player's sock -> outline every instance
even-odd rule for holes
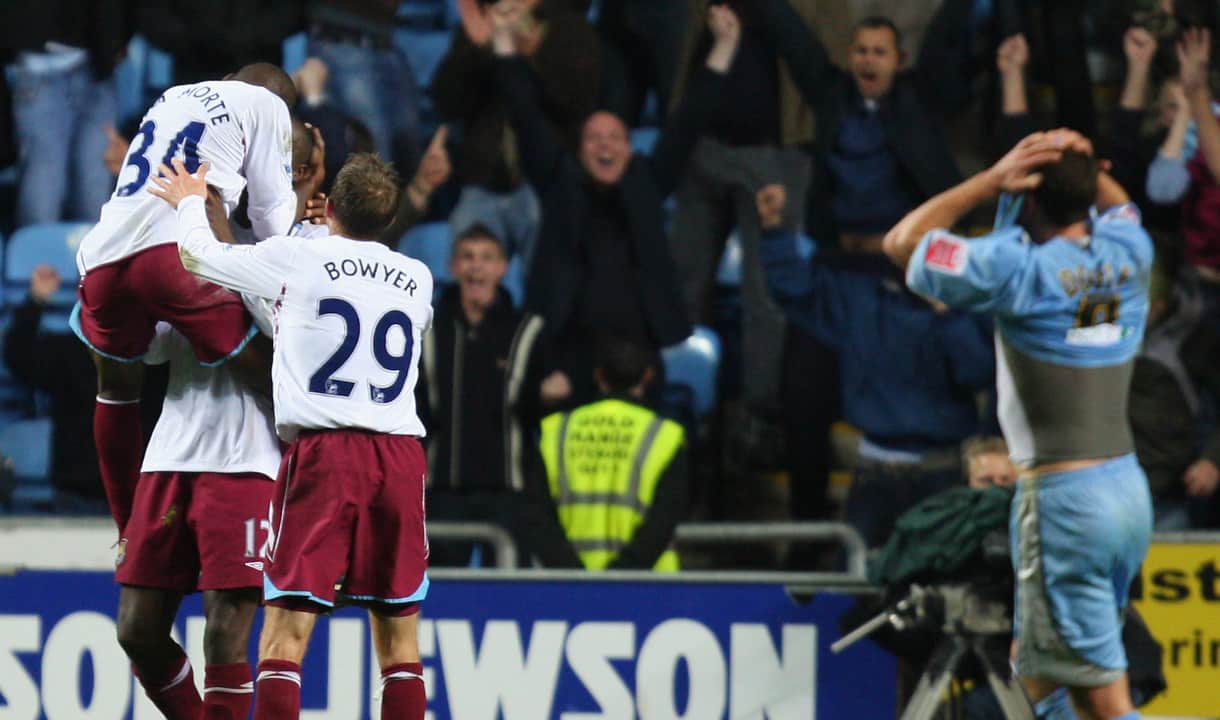
[[[1073,709],[1067,690],[1063,688],[1059,688],[1033,706],[1037,720],[1079,720]]]
[[[255,698],[253,720],[296,720],[300,714],[301,677],[299,664],[284,660],[269,659],[259,662]]]
[[[423,720],[426,706],[426,694],[422,674],[423,669],[421,662],[397,664],[386,668],[381,672],[382,695],[381,716],[382,720]]]
[[[156,708],[169,720],[200,720],[202,711],[202,702],[195,684],[191,665],[184,652],[164,673],[146,673],[136,670],[136,675],[148,696]]]
[[[211,664],[206,666],[205,675],[205,687],[202,720],[244,720],[248,717],[252,703],[254,690],[251,669],[248,662],[224,664]]]
[[[93,429],[101,479],[112,515],[121,536],[131,514],[134,493],[139,474],[143,451],[143,440],[139,400],[131,401],[118,401],[104,400],[99,397],[96,402]]]

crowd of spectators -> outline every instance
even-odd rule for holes
[[[539,430],[547,416],[599,401],[595,348],[609,335],[641,350],[651,371],[635,399],[684,423],[682,508],[664,502],[664,528],[680,518],[843,519],[879,548],[904,510],[949,486],[1012,484],[994,417],[995,362],[990,321],[916,297],[880,252],[881,237],[903,215],[1038,128],[1069,126],[1089,135],[1142,210],[1159,251],[1147,337],[1135,370],[1129,412],[1140,460],[1150,478],[1159,529],[1220,528],[1220,115],[1210,33],[1217,28],[1216,5],[1202,0],[1040,0],[452,0],[270,0],[211,3],[49,0],[0,8],[1,59],[10,64],[0,100],[0,160],[17,166],[16,194],[4,230],[60,220],[93,220],[112,187],[137,117],[118,117],[114,71],[134,33],[174,58],[173,83],[221,77],[248,60],[282,61],[283,40],[304,32],[308,59],[294,73],[302,97],[296,112],[325,136],[329,178],[349,151],[372,148],[404,170],[406,203],[386,239],[393,244],[419,222],[449,224],[451,285],[438,289],[435,325],[424,345],[417,397],[428,431],[431,518],[502,523],[528,548],[540,488]],[[66,512],[101,498],[88,447],[92,376],[83,350],[58,347],[69,338],[38,331],[39,306],[59,282],[48,269],[34,274],[26,303],[7,310],[4,361],[15,379],[47,394],[56,424],[52,477]],[[683,342],[697,325],[713,327],[723,341],[718,406],[704,417],[684,412],[667,391],[662,349]],[[435,6],[435,31],[451,37],[426,85],[413,71],[394,33],[414,16],[405,7]],[[741,246],[740,288],[726,292],[716,274],[730,236]],[[785,476],[787,508],[759,511],[765,485]],[[512,262],[524,269],[523,296],[516,300],[503,284]],[[437,547],[438,562],[465,564],[471,548]],[[633,136],[651,127],[657,139],[646,149],[633,146]],[[974,217],[965,231],[987,231],[991,218]],[[844,494],[832,480],[841,468],[851,480]]]

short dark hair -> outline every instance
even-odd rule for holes
[[[298,97],[298,91],[292,79],[283,69],[276,65],[264,62],[256,62],[242,67],[233,75],[232,79],[250,84],[264,87],[281,98],[291,110],[295,107]]]
[[[391,165],[372,153],[357,153],[350,155],[336,176],[329,197],[337,219],[346,233],[352,238],[370,240],[379,238],[395,218],[400,198],[400,183],[398,175]]]
[[[894,22],[888,17],[876,15],[866,17],[855,24],[853,31],[853,37],[859,31],[863,29],[889,29],[894,36],[896,49],[901,53],[902,47],[902,33]]]
[[[639,384],[654,363],[654,353],[637,341],[622,335],[614,334],[605,334],[598,338],[595,349],[596,368],[600,371],[602,379],[612,393],[624,393]]]
[[[314,137],[312,132],[303,121],[293,116],[292,122],[293,128],[292,163],[294,172],[300,166],[309,164],[310,158],[314,149]]]
[[[1038,170],[1042,175],[1042,182],[1033,192],[1037,207],[1050,223],[1060,227],[1070,225],[1087,219],[1096,199],[1098,166],[1096,158],[1074,150],[1065,151],[1059,161],[1044,166]]]
[[[489,226],[481,222],[475,222],[467,227],[454,238],[452,246],[452,254],[456,255],[457,250],[462,243],[473,240],[486,240],[494,243],[499,249],[502,255],[507,259],[507,251],[501,239],[493,232]]]

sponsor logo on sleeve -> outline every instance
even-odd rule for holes
[[[939,272],[959,276],[965,273],[968,257],[968,244],[962,240],[939,232],[932,237],[925,254],[925,265],[928,269]]]

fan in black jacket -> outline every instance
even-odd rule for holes
[[[636,340],[659,355],[660,348],[683,341],[691,332],[668,249],[663,203],[677,183],[709,116],[715,111],[721,83],[736,51],[739,29],[731,10],[715,7],[717,43],[709,54],[708,69],[699,73],[650,156],[632,155],[625,124],[609,112],[595,112],[583,126],[579,156],[567,152],[538,104],[533,69],[517,54],[510,24],[492,32],[498,88],[508,108],[525,174],[538,192],[543,208],[543,221],[526,291],[526,307],[544,318],[554,346],[556,363],[574,388],[569,400],[574,406],[596,399],[591,348],[596,337],[609,331]]]

